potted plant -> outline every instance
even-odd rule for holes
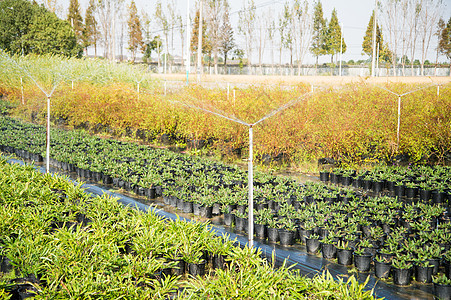
[[[262,239],[266,239],[267,237],[267,226],[269,221],[272,217],[272,214],[270,209],[269,208],[265,208],[258,211],[254,209],[254,223],[255,233],[257,237],[258,238]]]
[[[305,236],[306,244],[306,248],[307,252],[313,254],[317,253],[320,248],[321,244],[320,243],[320,237],[316,234],[312,234],[308,236]]]
[[[415,280],[418,282],[426,283],[430,283],[432,282],[432,278],[434,266],[429,263],[430,262],[426,260],[426,257],[418,253],[418,257],[414,260]]]
[[[350,247],[348,242],[343,241],[339,241],[336,246],[337,250],[337,260],[338,264],[345,265],[350,265],[352,264],[353,254],[353,249]]]
[[[398,285],[409,285],[411,281],[412,265],[410,261],[410,256],[406,255],[404,256],[398,256],[394,258],[393,258],[392,262],[393,278],[393,282]]]
[[[289,218],[285,218],[281,220],[280,219],[279,239],[281,244],[285,246],[294,244],[296,231],[296,224]]]
[[[380,256],[376,256],[374,260],[375,270],[375,276],[378,278],[383,278],[385,279],[389,277],[391,269],[392,264],[391,263],[391,258]]]
[[[275,243],[279,241],[279,232],[278,227],[279,229],[279,224],[277,219],[269,219],[268,222],[268,238],[269,242]]]
[[[358,271],[361,272],[369,272],[369,271],[371,267],[372,254],[365,252],[364,248],[359,247],[358,248],[354,250],[354,264]]]
[[[443,273],[442,275],[433,277],[434,289],[434,293],[438,300],[439,299],[447,300],[451,299],[451,279],[447,278]]]
[[[332,259],[336,257],[337,253],[336,243],[334,239],[335,239],[335,236],[331,234],[332,235],[325,236],[321,241],[321,249],[323,258],[330,259]]]

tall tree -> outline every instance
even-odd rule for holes
[[[326,44],[327,52],[331,57],[331,63],[335,62],[333,59],[336,54],[340,53],[341,49],[343,51],[342,53],[346,52],[346,44],[344,41],[342,34],[342,29],[339,23],[336,9],[334,8],[332,12],[331,18],[328,26]]]
[[[289,2],[286,2],[284,6],[283,16],[283,20],[282,25],[283,23],[285,27],[286,25],[286,30],[284,32],[283,43],[283,47],[288,50],[289,50],[290,56],[290,72],[292,72],[293,68],[293,51],[294,43],[293,45],[294,34],[293,9],[289,6]]]
[[[131,52],[132,57],[132,61],[134,63],[137,51],[143,47],[143,39],[142,34],[141,23],[138,14],[135,2],[132,0],[128,10],[128,21],[127,19],[129,43],[128,41],[128,48]]]
[[[439,36],[438,47],[438,51],[442,54],[449,60],[450,60],[450,77],[451,75],[451,17],[450,17],[446,25],[446,27],[443,20],[441,20],[442,25],[441,26],[439,21]]]
[[[80,12],[80,8],[78,0],[70,0],[68,11],[67,19],[68,21],[71,25],[74,31],[77,41],[78,44],[82,45],[83,43],[83,31],[84,27],[83,23],[83,19]]]
[[[295,38],[295,44],[298,45],[297,55],[298,67],[298,75],[301,75],[301,66],[305,55],[308,51],[308,47],[310,43],[311,39],[312,24],[311,19],[311,15],[309,12],[309,1],[305,0],[302,3],[301,0],[295,0],[293,7],[294,13],[295,32],[294,36]]]
[[[199,9],[197,9],[196,14],[194,20],[190,42],[190,46],[191,52],[193,56],[196,56],[198,51],[198,41],[199,33],[200,17],[200,13]],[[207,24],[203,20],[202,25],[202,46],[201,53],[203,54],[207,54],[211,52],[211,48],[207,34]],[[197,61],[196,64],[197,66]]]
[[[316,67],[318,63],[318,57],[327,53],[326,50],[326,36],[327,32],[326,21],[323,16],[323,11],[321,1],[317,1],[315,5],[314,10],[313,22],[312,43],[310,49],[311,53],[316,57]]]
[[[393,74],[395,77],[397,74],[397,61],[399,41],[400,32],[399,29],[399,20],[401,19],[400,14],[401,6],[402,2],[399,0],[388,0],[385,2],[381,2],[381,9],[383,13],[383,16],[385,20],[386,28],[388,32],[388,43],[390,50],[391,55],[392,53]]]
[[[421,49],[421,58],[420,62],[421,66],[421,75],[424,75],[424,65],[427,55],[431,39],[435,32],[436,25],[438,21],[443,8],[443,4],[441,0],[423,0],[422,3],[423,8],[422,8],[420,16],[421,30],[419,30],[419,34]]]
[[[413,5],[412,10],[410,13],[410,16],[408,20],[408,27],[410,44],[411,66],[411,73],[413,76],[414,72],[414,63],[416,51],[417,41],[417,37],[418,37],[417,33],[419,26],[419,16],[422,9],[421,0],[412,0],[411,5]]]
[[[86,11],[85,20],[85,26],[83,32],[83,46],[86,50],[86,55],[87,53],[87,48],[92,45],[94,45],[95,55],[96,57],[97,55],[97,42],[99,35],[97,22],[95,16],[95,4],[94,0],[90,0],[89,3],[88,7]]]
[[[362,47],[363,53],[371,57],[372,57],[373,53],[373,41],[372,43],[373,38],[374,24],[374,9],[373,12],[370,18],[366,31],[362,45]],[[383,51],[384,44],[382,31],[378,23],[376,25],[376,54],[378,50],[379,52],[379,58],[381,58]]]
[[[180,36],[182,55],[181,55],[183,58],[185,51],[185,30],[186,30],[184,25],[182,16],[180,15],[177,16],[177,22]],[[185,61],[186,60],[182,59],[182,68],[185,64]]]
[[[164,11],[162,5],[161,0],[156,3],[155,9],[154,16],[161,31],[162,31],[165,38],[165,45],[166,51],[169,55],[169,39],[170,23],[168,17]]]
[[[224,12],[222,20],[222,24],[220,29],[221,35],[220,51],[222,54],[224,58],[224,67],[226,71],[227,65],[227,58],[230,51],[232,51],[235,46],[233,29],[230,23],[229,13],[230,7],[229,8],[228,0],[224,0]]]
[[[220,49],[221,43],[221,32],[220,28],[224,12],[224,5],[223,0],[208,0],[206,4],[206,8],[208,35],[209,40],[211,48],[211,52],[213,56],[215,74],[218,74],[218,54]]]
[[[104,56],[114,61],[115,57],[115,26],[117,13],[121,10],[124,0],[96,0],[96,10],[98,14],[99,18],[98,20],[101,28],[99,31],[101,34],[104,47]]]
[[[239,22],[238,27],[239,31],[244,35],[245,40],[246,50],[248,65],[248,74],[252,74],[252,51],[254,46],[255,40],[254,32],[255,28],[256,8],[254,0],[246,0],[243,4],[243,9],[239,11]]]
[[[271,67],[273,74],[274,72],[274,63],[275,65],[274,58],[274,48],[276,32],[276,27],[274,19],[273,21],[272,12],[270,8],[268,11],[267,17],[268,15],[268,23],[267,21],[268,26],[266,27],[267,31],[268,38],[270,43],[271,55]]]

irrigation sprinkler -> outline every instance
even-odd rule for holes
[[[51,75],[59,74],[57,81],[52,76],[52,87],[50,91],[46,91],[30,73],[25,67],[20,66],[18,62],[8,56],[5,57],[11,62],[28,77],[31,79],[38,88],[47,98],[47,107],[46,142],[46,173],[49,173],[50,149],[50,99],[59,84],[63,81],[63,77],[60,73],[56,72],[50,72]]]
[[[249,127],[249,148],[248,171],[248,212],[248,242],[249,247],[253,247],[253,231],[254,233],[253,224],[253,157],[253,127],[258,124],[282,111],[292,106],[306,98],[313,93],[309,92],[305,94],[292,100],[267,114],[259,120],[253,123],[248,123],[232,116],[228,116],[223,112],[220,113],[194,105],[186,103],[181,102],[176,100],[167,100],[170,102],[184,106],[194,109],[203,111],[242,125]]]
[[[401,99],[402,97],[415,92],[435,86],[435,85],[436,84],[420,88],[401,94],[394,92],[384,87],[376,85],[376,87],[378,87],[398,97],[398,111],[397,116],[398,114],[397,121],[397,143],[396,148],[397,152],[399,150],[400,138],[400,133],[401,113]]]

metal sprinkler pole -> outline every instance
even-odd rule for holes
[[[21,76],[20,80],[21,84],[21,94],[22,106],[24,103],[24,93],[23,84],[23,80]]]
[[[48,95],[47,100],[47,132],[46,139],[47,137],[46,144],[46,173],[49,173],[49,168],[50,150],[50,98]]]
[[[254,224],[253,217],[253,125],[251,125],[253,124],[249,125],[249,149],[248,172],[248,178],[249,196],[248,205],[249,209],[248,216],[248,233],[249,247],[253,247]]]
[[[399,149],[400,135],[400,125],[401,109],[401,96],[398,96],[398,115],[397,132],[397,149]]]

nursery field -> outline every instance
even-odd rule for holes
[[[106,196],[92,198],[63,177],[37,173],[33,167],[7,163],[5,158],[0,158],[1,246],[0,294],[2,299],[50,299],[88,298],[105,299],[203,299],[207,297],[250,299],[256,297],[262,299],[328,299],[331,294],[340,295],[349,299],[373,299],[370,292],[363,291],[353,277],[348,283],[336,282],[327,274],[308,279],[283,266],[276,270],[254,249],[234,247],[228,237],[216,237],[207,223],[194,223],[164,220],[151,212],[145,213],[120,205],[116,200]]]
[[[451,156],[451,85],[447,78],[434,78],[421,82],[409,82],[415,79],[358,79],[354,81],[322,86],[315,83],[316,78],[290,84],[259,84],[228,88],[221,86],[178,85],[174,89],[166,82],[136,66],[115,65],[93,60],[69,60],[56,57],[9,57],[4,54],[1,58],[0,94],[4,95],[2,105],[11,107],[9,113],[27,120],[43,124],[46,120],[49,108],[51,123],[90,130],[94,132],[137,139],[154,144],[171,144],[183,149],[194,149],[222,157],[239,159],[247,155],[249,149],[248,130],[253,127],[254,143],[253,158],[261,164],[302,166],[305,162],[315,166],[319,158],[339,166],[352,167],[399,163],[449,164]],[[326,78],[325,80],[350,80]]]
[[[427,287],[446,293],[450,287],[450,267],[451,223],[449,203],[451,199],[451,168],[442,166],[430,167],[381,167],[368,171],[355,171],[347,169],[334,169],[330,172],[321,172],[321,180],[330,184],[318,183],[300,184],[292,179],[256,172],[254,182],[254,233],[257,240],[299,249],[348,268],[351,275],[353,271],[374,276],[387,283],[423,289]],[[235,232],[245,234],[248,227],[247,173],[235,167],[203,159],[136,144],[98,138],[79,131],[55,130],[50,133],[53,137],[51,164],[60,169],[95,182],[102,182],[117,189],[127,191],[150,201],[162,196],[165,204],[184,214],[200,216],[204,219],[219,218],[223,224]],[[37,125],[26,124],[4,117],[0,123],[3,138],[0,148],[4,153],[12,153],[26,160],[43,161],[45,128]],[[199,251],[193,256],[183,257],[186,262],[202,259],[203,252]],[[175,244],[174,249],[186,249]],[[445,286],[444,291],[440,291],[441,285]],[[223,249],[215,244],[216,249]]]

